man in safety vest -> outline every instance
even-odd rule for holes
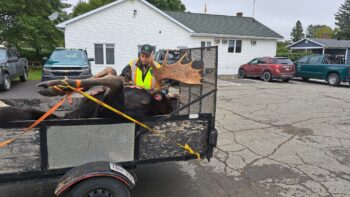
[[[124,77],[126,81],[130,82],[137,87],[142,88],[148,90],[157,90],[161,89],[160,84],[156,84],[156,82],[151,65],[152,64],[154,64],[157,68],[161,66],[158,63],[153,60],[153,55],[154,49],[151,45],[147,44],[141,46],[140,55],[139,53],[139,58],[131,60],[128,65],[124,68],[120,76]]]

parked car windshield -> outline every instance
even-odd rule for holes
[[[86,65],[87,63],[87,58],[84,52],[83,51],[75,50],[58,50],[53,52],[48,61],[47,64],[51,65],[55,65],[59,64],[59,65],[63,64],[67,64],[72,65],[70,64],[79,65]]]
[[[6,50],[0,49],[0,62],[2,60],[6,60]]]
[[[174,63],[180,59],[180,56],[179,51],[169,51],[167,58],[168,58],[167,60],[168,62],[166,63],[170,64]],[[162,63],[165,57],[166,51],[158,51],[155,56],[155,60],[161,63]]]
[[[284,58],[273,58],[272,61],[273,64],[283,64],[292,65],[293,63],[290,59]]]

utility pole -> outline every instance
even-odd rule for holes
[[[252,19],[253,17],[253,22],[255,22],[255,4],[256,0],[254,0],[253,5],[253,14]]]

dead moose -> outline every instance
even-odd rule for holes
[[[136,88],[132,86],[125,86],[126,83],[123,77],[117,76],[114,70],[115,69],[107,68],[99,74],[99,78],[92,78],[81,80],[79,86],[85,90],[95,86],[102,86],[101,90],[94,93],[94,97],[123,112],[133,117],[141,117],[167,114],[171,112],[172,110],[170,102],[178,97],[167,97],[160,90],[152,93],[142,89]],[[188,85],[196,85],[201,84],[201,70],[192,68],[193,61],[182,64],[185,54],[179,61],[174,64],[168,65],[166,58],[160,68],[152,67],[157,83],[160,84],[162,80],[167,79],[175,80]],[[121,118],[112,112],[100,106],[87,98],[83,98],[77,108],[65,114],[64,118],[89,118],[93,117],[110,118]],[[25,109],[8,106],[0,106],[0,117],[1,123],[10,121],[29,120],[39,119],[38,118],[45,113],[34,109]],[[77,80],[68,80],[64,81],[60,80],[54,80],[40,83],[36,86],[44,88],[38,92],[45,96],[53,96],[64,95],[61,91],[57,90],[57,85],[66,85],[67,82],[70,86],[77,87]],[[55,118],[54,114],[51,118]]]

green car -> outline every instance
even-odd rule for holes
[[[350,82],[350,64],[346,63],[345,59],[341,56],[327,55],[314,55],[310,56],[306,56],[301,58],[295,62],[296,68],[296,72],[295,77],[301,77],[305,82],[309,79],[319,79],[326,80],[329,85],[334,86],[339,86],[341,82]]]

